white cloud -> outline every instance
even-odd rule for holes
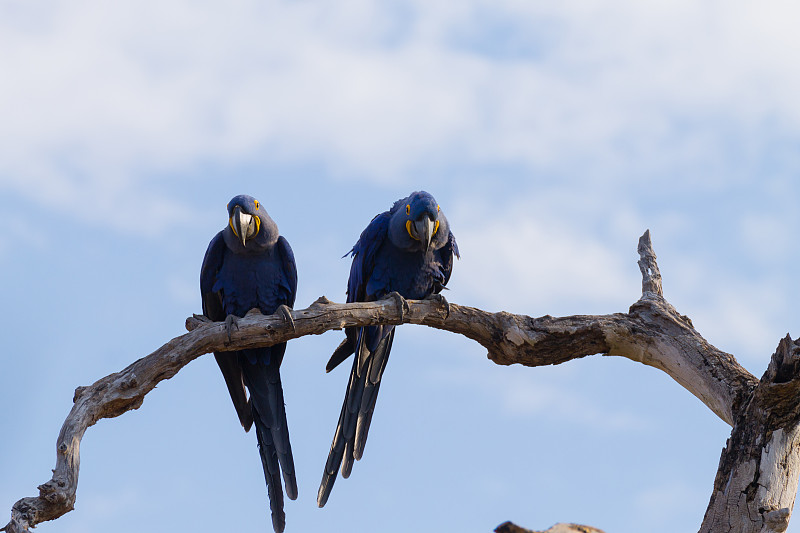
[[[755,280],[727,275],[716,279],[713,272],[705,270],[700,286],[691,285],[680,288],[676,297],[686,303],[680,310],[691,317],[695,326],[706,339],[720,349],[731,353],[745,366],[758,377],[765,371],[770,357],[777,346],[779,340],[794,326],[789,299],[778,280]]]
[[[17,256],[22,249],[26,251],[30,249],[40,251],[47,247],[50,240],[50,235],[42,227],[36,214],[22,210],[16,210],[12,212],[0,212],[0,249],[0,258],[7,253]],[[18,246],[16,249],[11,246]]]
[[[553,192],[543,188],[535,194],[522,194],[505,204],[496,205],[472,196],[463,197],[447,212],[451,219],[460,221],[455,231],[463,259],[454,268],[452,288],[460,293],[459,301],[490,309],[499,309],[531,315],[587,313],[612,313],[626,310],[640,295],[640,279],[636,265],[636,234],[645,228],[633,212],[623,210],[615,211],[592,198],[563,197],[560,191]],[[592,226],[592,220],[606,219],[616,239],[598,239],[597,228]],[[621,249],[611,248],[621,236],[631,238]],[[577,218],[570,217],[573,212],[582,213]],[[595,205],[576,205],[585,202]]]
[[[6,2],[0,10],[0,64],[5,80],[0,92],[0,185],[42,202],[79,213],[87,191],[95,191],[98,206],[113,204],[133,191],[139,203],[167,217],[154,194],[143,193],[155,175],[188,173],[204,162],[279,161],[320,161],[334,174],[367,176],[377,180],[395,180],[421,165],[519,164],[528,168],[580,166],[613,180],[647,179],[647,173],[701,160],[725,167],[726,131],[741,136],[746,148],[756,149],[765,126],[796,136],[800,119],[800,105],[795,97],[799,74],[791,66],[800,38],[789,22],[799,8],[787,2],[749,3],[652,2],[645,5],[627,0],[538,4],[514,1],[447,4],[420,2],[403,6],[360,0],[340,2],[334,7],[316,3],[239,1],[222,4],[142,1],[105,4],[96,0],[52,1],[32,7],[23,2]],[[116,217],[115,224],[138,231],[139,210]],[[499,30],[487,37],[487,13]],[[105,210],[97,218],[112,218]]]
[[[791,228],[796,227],[797,211],[779,210],[774,213],[742,210],[733,223],[709,228],[709,222],[693,214],[671,212],[649,213],[647,204],[638,205],[630,198],[612,197],[599,186],[586,185],[580,192],[571,193],[556,185],[541,185],[499,202],[480,191],[469,191],[452,200],[446,210],[462,252],[462,260],[456,263],[450,286],[453,301],[490,310],[503,310],[531,316],[622,313],[641,296],[641,275],[638,268],[636,246],[638,237],[650,224],[658,228],[652,236],[662,272],[665,297],[682,313],[689,315],[700,333],[718,348],[730,352],[754,373],[760,376],[779,339],[792,330],[791,296],[798,285],[789,267],[797,251],[791,246]]]
[[[797,211],[790,213],[784,213],[754,212],[744,213],[739,222],[741,235],[748,253],[748,258],[759,262],[762,269],[776,263],[788,260],[795,242],[796,229],[799,225],[800,218]]]

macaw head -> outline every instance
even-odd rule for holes
[[[409,250],[421,250],[438,249],[446,243],[449,237],[449,224],[434,197],[425,191],[413,192],[409,197],[395,203],[392,209],[392,219],[390,223],[390,238],[396,246]]]
[[[259,201],[248,195],[236,195],[227,205],[227,209],[229,218],[226,232],[231,239],[226,240],[234,240],[247,250],[249,244],[258,248],[277,242],[278,232],[277,226],[267,213]]]

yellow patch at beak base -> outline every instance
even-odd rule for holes
[[[420,240],[412,234],[411,227],[412,224],[410,220],[407,220],[406,224],[406,228],[408,233],[411,238],[415,240]]]

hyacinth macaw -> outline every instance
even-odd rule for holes
[[[225,321],[229,337],[238,320],[254,307],[264,314],[280,312],[290,321],[292,316],[288,309],[294,305],[297,286],[297,272],[293,252],[286,239],[279,235],[277,226],[260,203],[249,195],[238,195],[227,204],[228,224],[210,242],[202,264],[200,280],[204,316],[216,321]],[[297,499],[297,486],[279,370],[287,343],[281,343],[269,347],[218,353],[214,354],[223,375],[241,424],[247,432],[255,421],[257,440],[268,491],[273,527],[276,533],[281,533],[285,527],[283,494],[279,473],[282,469],[287,497]]]
[[[347,289],[347,302],[379,300],[387,296],[399,296],[410,299],[425,299],[439,294],[445,287],[450,277],[455,256],[459,257],[458,247],[447,220],[433,196],[424,191],[415,193],[394,203],[391,209],[374,217],[349,253],[353,257]],[[392,345],[395,329],[393,324],[359,328],[346,328],[346,338],[335,351],[327,365],[328,372],[351,355],[355,354],[342,408],[318,493],[318,506],[323,507],[328,499],[340,467],[344,478],[349,477],[354,462],[362,457],[382,377]]]

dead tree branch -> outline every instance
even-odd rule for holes
[[[293,311],[293,327],[280,315],[265,316],[253,311],[237,323],[239,327],[229,339],[223,323],[214,323],[196,315],[186,320],[187,332],[121,371],[75,391],[74,404],[57,439],[57,463],[51,480],[39,486],[39,496],[20,499],[12,508],[11,520],[3,529],[8,533],[21,533],[42,522],[57,518],[74,508],[78,481],[80,440],[87,429],[103,418],[113,418],[142,405],[145,395],[161,381],[172,377],[186,364],[206,353],[264,346],[344,327],[404,323],[419,324],[464,335],[486,347],[489,359],[500,365],[520,364],[531,367],[558,364],[597,353],[624,357],[663,370],[735,429],[722,458],[702,532],[735,531],[785,530],[794,500],[800,468],[798,418],[800,382],[800,348],[787,337],[782,343],[761,383],[741,366],[733,356],[710,345],[694,328],[690,319],[678,313],[663,297],[660,274],[648,231],[640,239],[638,248],[643,281],[643,296],[624,314],[535,318],[503,312],[493,313],[452,303],[449,315],[437,300],[409,301],[405,313],[394,298],[370,303],[336,304],[322,297],[306,309]],[[732,522],[734,515],[742,522],[759,523],[759,528],[726,529],[715,524]]]

